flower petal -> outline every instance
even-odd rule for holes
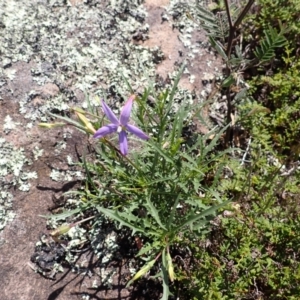
[[[113,124],[109,124],[107,125],[106,125],[97,130],[93,136],[95,138],[101,138],[108,134],[112,133],[117,131],[118,125]]]
[[[127,125],[128,121],[129,121],[130,115],[132,108],[133,100],[135,99],[135,95],[131,95],[127,101],[126,102],[122,109],[120,116],[120,122],[123,126]]]
[[[135,126],[128,124],[127,123],[126,128],[127,130],[135,135],[140,138],[144,140],[148,140],[149,138],[149,136],[147,135],[140,129]]]
[[[128,148],[127,135],[125,131],[121,131],[119,134],[119,141],[120,147],[120,151],[124,156],[127,155],[128,151]]]
[[[120,124],[118,119],[111,109],[110,108],[104,101],[103,99],[102,101],[102,108],[105,114],[110,121],[111,122],[116,125]]]

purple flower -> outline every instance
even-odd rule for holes
[[[120,119],[118,119],[111,109],[107,105],[102,99],[102,108],[105,114],[111,123],[102,127],[96,131],[93,137],[96,138],[101,138],[105,136],[114,132],[118,132],[119,136],[120,151],[123,155],[127,155],[128,151],[127,131],[134,134],[138,137],[145,140],[150,138],[140,129],[132,125],[128,124],[129,119],[132,108],[133,101],[135,97],[133,94],[127,101],[122,109],[120,116]]]

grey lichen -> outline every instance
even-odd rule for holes
[[[211,48],[205,33],[197,17],[198,11],[197,7],[202,6],[207,7],[206,1],[190,0],[185,2],[178,0],[171,0],[170,4],[167,8],[168,13],[173,17],[171,21],[174,27],[178,29],[180,33],[179,38],[186,49],[187,55],[187,61],[189,61],[191,67],[201,64],[201,68],[205,72],[220,74],[222,72],[217,68],[213,68],[216,59],[214,53],[210,50]],[[203,80],[203,73],[197,73],[190,73],[189,79],[192,84],[198,76]],[[206,59],[203,64],[202,58]]]
[[[39,156],[40,158],[43,154],[44,150],[39,148],[38,146],[35,146],[32,152],[33,152],[34,159],[35,161],[39,159]]]
[[[1,191],[0,194],[0,230],[2,230],[6,225],[6,224],[14,219],[15,215],[12,210],[12,194],[6,191]]]
[[[33,87],[19,98],[19,111],[29,122],[29,127],[41,121],[48,121],[49,117],[46,113],[65,111],[72,105],[88,107],[88,102],[81,99],[78,94],[88,93],[92,95],[89,104],[100,106],[99,98],[107,97],[114,104],[113,109],[117,113],[122,99],[128,96],[129,90],[124,78],[128,81],[134,91],[143,89],[149,85],[149,81],[155,79],[155,65],[164,59],[164,55],[159,48],[149,49],[131,41],[147,39],[149,27],[145,23],[146,13],[141,0],[84,1],[75,7],[67,1],[49,0],[51,1],[36,0],[29,2],[25,0],[11,0],[0,3],[0,24],[2,32],[0,36],[0,90],[16,79],[14,64],[19,61],[30,63]],[[97,217],[97,224],[88,232],[79,227],[74,227],[68,234],[69,242],[65,259],[74,265],[77,257],[71,250],[88,239],[94,252],[99,259],[99,275],[101,284],[111,285],[115,270],[108,266],[118,251],[117,234],[101,217]],[[29,190],[29,178],[34,178],[35,174],[23,172],[23,166],[28,162],[22,149],[17,149],[3,141],[0,145],[0,178],[2,186],[12,184],[23,190]],[[199,50],[199,45],[193,45],[191,41],[192,35],[197,26],[183,14],[183,19],[173,20],[174,26],[178,26],[181,32],[181,39],[189,53],[190,62],[196,55],[204,53],[203,49]],[[4,212],[2,218],[2,211],[11,209],[12,196],[7,192],[0,192],[0,230],[11,217],[11,213]],[[56,181],[69,181],[83,177],[80,171],[53,169],[49,177]],[[192,104],[194,100],[190,92],[180,89],[176,96],[173,110],[176,112],[182,101]],[[43,95],[42,87],[49,83],[57,85],[58,93]],[[65,139],[56,143],[55,154],[60,156],[66,145]],[[41,156],[43,149],[35,148],[33,152],[35,161]],[[171,15],[176,9],[176,4],[180,1],[172,1],[168,11]],[[12,120],[7,119],[6,132],[14,129]],[[68,156],[64,159],[70,167],[73,163],[73,158]],[[49,221],[53,228],[60,226],[59,222]],[[74,206],[78,200],[69,198],[68,203]],[[173,82],[177,72],[170,73],[170,80]],[[190,81],[195,80],[196,74],[190,74]],[[165,13],[164,21],[172,20]],[[82,265],[76,269],[82,270]],[[42,101],[35,101],[41,97]],[[4,181],[9,176],[9,181]]]
[[[38,177],[37,176],[36,172],[29,172],[25,171],[25,166],[32,162],[25,156],[24,149],[15,147],[4,138],[0,136],[0,184],[1,188],[0,199],[0,229],[3,229],[7,222],[11,221],[15,214],[12,211],[12,203],[13,197],[9,190],[12,187],[16,187],[22,191],[29,191],[30,187],[30,180]]]
[[[52,169],[50,174],[50,178],[54,181],[58,181],[67,182],[74,180],[79,180],[83,179],[83,175],[81,171],[75,170],[64,170]]]
[[[151,50],[131,43],[133,35],[140,30],[146,33],[148,26],[144,23],[146,14],[141,1],[86,1],[76,6],[72,6],[64,1],[35,1],[29,4],[26,0],[19,1],[13,0],[8,3],[0,3],[0,18],[3,24],[3,31],[0,37],[0,50],[3,59],[0,69],[0,74],[3,74],[3,83],[13,79],[13,70],[7,75],[6,67],[18,61],[30,62],[33,66],[31,72],[34,82],[40,86],[50,82],[56,84],[60,90],[58,94],[50,96],[36,107],[33,102],[34,97],[39,95],[39,92],[26,94],[20,102],[20,112],[28,118],[35,120],[40,119],[45,120],[45,113],[52,110],[66,110],[70,104],[78,102],[75,92],[79,90],[100,96],[109,95],[127,95],[129,90],[123,78],[128,80],[134,89],[145,85],[146,81],[155,75],[155,65]]]
[[[12,130],[15,129],[17,124],[15,123],[9,115],[7,115],[4,119],[3,131],[7,134]]]

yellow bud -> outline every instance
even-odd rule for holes
[[[70,108],[75,112],[78,112],[82,114],[85,114],[85,111],[83,109],[76,107],[72,107],[74,108]]]
[[[168,271],[170,279],[173,283],[174,280],[174,270],[171,256],[170,255],[168,251],[167,255]]]
[[[40,123],[37,125],[44,128],[48,128],[49,129],[61,126],[63,126],[66,124],[64,123]]]
[[[84,125],[87,131],[90,133],[94,134],[96,131],[93,126],[90,122],[82,113],[75,111],[76,114],[80,120]]]
[[[133,281],[139,278],[145,274],[152,268],[156,261],[155,259],[149,262],[140,269],[135,275],[132,280]]]
[[[163,149],[167,149],[165,148],[169,147],[170,143],[169,142],[165,142],[162,147]]]
[[[64,224],[60,226],[51,232],[50,235],[53,237],[57,237],[66,233],[70,230],[73,226],[69,224]]]
[[[101,104],[101,101],[99,97],[97,96],[95,96],[96,101],[100,104]]]

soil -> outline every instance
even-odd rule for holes
[[[49,233],[46,228],[46,219],[40,216],[49,214],[49,210],[53,205],[53,197],[57,198],[64,192],[74,189],[81,184],[78,180],[70,181],[53,181],[49,176],[52,169],[71,170],[62,157],[69,155],[78,159],[83,153],[87,137],[72,128],[55,129],[47,131],[36,126],[30,128],[16,127],[10,134],[5,135],[5,139],[17,147],[23,147],[27,156],[32,159],[33,163],[27,166],[28,170],[37,172],[37,179],[31,180],[31,187],[29,192],[24,192],[12,187],[10,191],[13,195],[13,209],[16,214],[15,219],[7,225],[1,234],[0,259],[0,280],[1,300],[40,300],[45,299],[54,300],[81,299],[84,294],[89,294],[91,299],[156,299],[157,295],[142,296],[142,291],[126,289],[124,277],[116,276],[112,288],[108,290],[100,289],[91,292],[88,288],[89,284],[83,279],[89,280],[73,273],[68,268],[54,280],[47,279],[33,271],[34,266],[30,260],[34,252],[36,243],[43,233]],[[173,72],[175,64],[183,60],[181,53],[187,51],[178,37],[179,33],[177,29],[173,29],[169,22],[161,22],[161,16],[170,1],[164,0],[147,0],[144,4],[148,13],[146,21],[150,26],[149,39],[142,41],[131,41],[149,47],[160,46],[165,56],[164,60],[157,65],[156,72],[166,81],[169,72]],[[14,80],[8,81],[3,89],[0,114],[0,119],[3,120],[9,114],[14,121],[24,124],[28,122],[19,111],[19,100],[23,98],[25,94],[34,89],[39,91],[39,96],[35,97],[33,104],[37,106],[47,97],[55,95],[60,90],[54,81],[41,86],[36,84],[32,77],[32,62],[20,62],[12,63],[16,71]],[[207,55],[197,56],[189,64],[189,69],[192,74],[213,73],[215,67],[221,68],[221,62],[207,51]],[[203,88],[201,76],[197,76],[192,84],[186,75],[180,81],[181,86],[199,93]],[[37,146],[45,151],[36,161],[32,156],[32,151]],[[57,154],[56,149],[58,141],[66,140],[66,147]],[[205,39],[205,33],[200,31],[193,37],[194,41]],[[70,2],[73,6],[80,5],[83,0],[71,0]],[[72,138],[66,139],[65,133],[72,130]],[[212,67],[207,65],[208,60],[214,60]],[[127,272],[120,267],[120,271],[123,275]],[[10,90],[14,91],[12,97]]]

